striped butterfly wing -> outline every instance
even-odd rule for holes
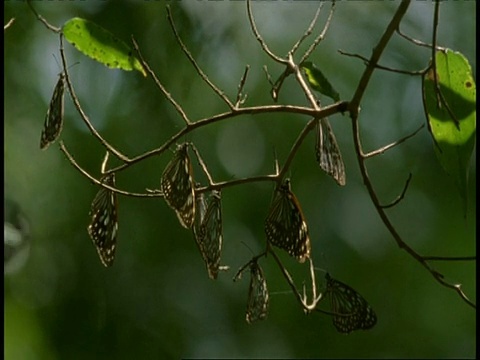
[[[117,196],[115,193],[102,187],[97,193],[91,205],[91,221],[88,227],[88,232],[97,250],[101,261],[104,266],[109,267],[112,265],[115,257],[116,243],[116,239],[118,227]],[[112,173],[105,176],[101,181],[105,184],[114,187],[115,185],[115,174]]]
[[[361,329],[366,330],[370,329],[377,323],[377,318],[373,309],[361,295],[349,286],[333,278],[327,273],[326,278],[327,282],[326,295],[330,300],[332,312],[339,315],[333,315],[332,321],[334,325],[339,332],[347,334],[353,331]]]
[[[63,126],[64,108],[64,94],[65,86],[64,84],[65,76],[62,72],[60,75],[54,90],[50,104],[45,118],[44,125],[41,136],[40,145],[40,149],[45,149],[58,138],[61,132]]]
[[[327,118],[323,118],[318,120],[316,127],[316,158],[322,170],[335,179],[335,180],[340,186],[344,186],[346,182],[345,168],[342,156],[338,145],[332,128]]]
[[[256,321],[265,319],[268,315],[269,299],[269,294],[265,277],[262,269],[256,260],[250,264],[250,274],[251,274],[246,313],[246,321],[250,324]]]
[[[291,190],[290,180],[286,179],[279,189],[277,189],[265,223],[265,230],[268,242],[286,251],[301,263],[310,257],[310,252],[311,248],[307,225],[301,208],[297,199]]]
[[[206,264],[209,276],[212,279],[216,279],[220,268],[221,251],[223,238],[222,229],[221,192],[213,190],[212,194],[198,231],[196,231],[197,235],[196,239],[203,258]]]
[[[192,166],[188,154],[188,142],[178,146],[173,159],[167,165],[162,175],[161,182],[161,189],[164,195],[165,200],[170,207],[175,211],[182,226],[186,228],[191,228],[195,219],[195,197]]]

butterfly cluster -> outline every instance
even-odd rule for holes
[[[376,324],[377,320],[375,312],[365,299],[356,291],[349,286],[333,278],[327,272],[326,277],[326,288],[325,295],[329,298],[332,312],[332,320],[334,325],[339,332],[347,334],[353,331],[361,329],[366,330],[370,329]]]
[[[333,131],[327,118],[318,119],[316,126],[316,157],[321,169],[334,178],[337,183],[343,187],[346,183],[346,179],[344,162]]]
[[[291,190],[290,180],[286,179],[282,185],[277,189],[265,222],[265,231],[268,242],[286,251],[301,263],[310,257],[310,252],[311,248],[307,225],[299,203],[296,197]]]
[[[45,118],[44,127],[42,131],[40,143],[40,148],[45,149],[58,138],[61,132],[63,126],[64,108],[64,103],[65,77],[64,73],[60,74],[60,75],[54,90],[50,104]]]
[[[223,238],[222,229],[221,193],[215,190],[212,191],[208,205],[206,203],[203,193],[197,197],[197,218],[193,227],[194,236],[207,268],[208,274],[211,279],[216,279],[220,268],[220,262],[222,243]]]
[[[161,190],[168,205],[175,211],[182,226],[186,228],[191,228],[195,219],[195,197],[192,166],[188,153],[188,143],[184,143],[178,146],[173,158],[167,165],[162,175],[161,182]]]
[[[101,261],[104,266],[108,267],[112,265],[115,257],[116,243],[116,239],[118,227],[117,210],[117,197],[114,192],[102,187],[97,193],[91,205],[91,221],[88,227],[88,232],[97,250]],[[104,176],[101,180],[104,184],[115,187],[115,174],[112,173]]]

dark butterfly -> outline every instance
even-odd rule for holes
[[[216,279],[220,268],[220,260],[222,244],[222,223],[221,200],[221,192],[213,190],[211,196],[210,201],[206,208],[205,200],[202,193],[197,200],[197,205],[199,214],[196,223],[193,228],[195,239],[199,248],[208,270],[209,277],[212,279]]]
[[[191,228],[194,222],[195,216],[195,196],[193,180],[193,173],[191,163],[188,154],[188,142],[178,146],[173,159],[167,165],[162,175],[161,182],[161,189],[168,205],[174,209],[181,224],[186,228]]]
[[[297,199],[291,190],[290,180],[286,179],[282,185],[277,190],[269,211],[265,224],[265,230],[268,241],[272,244],[287,251],[292,256],[296,257],[302,264],[306,259],[310,257],[310,239],[308,233],[307,225],[299,203]]]
[[[40,143],[40,148],[45,149],[58,138],[62,129],[63,125],[64,109],[64,84],[65,76],[62,72],[59,77],[58,81],[55,87],[49,107],[45,118],[44,127],[42,131]]]
[[[325,295],[330,299],[331,309],[334,314],[332,319],[334,325],[339,332],[347,334],[355,330],[361,329],[366,330],[370,329],[376,324],[377,320],[375,312],[365,299],[357,292],[349,286],[339,281],[334,279],[327,273],[326,276],[326,282],[327,282]]]
[[[250,324],[255,321],[264,319],[267,317],[269,304],[269,295],[266,280],[262,269],[256,260],[250,264],[250,274],[251,274],[246,313],[246,321]]]
[[[346,182],[345,168],[341,153],[331,126],[327,118],[323,118],[318,120],[316,127],[316,157],[321,169],[325,171],[328,175],[332,176],[339,185],[344,186]]]
[[[115,257],[116,241],[116,237],[118,228],[117,213],[117,197],[115,193],[102,187],[96,195],[91,205],[91,221],[88,227],[88,232],[97,250],[101,261],[104,266],[108,267],[112,265]],[[115,174],[111,173],[101,179],[102,183],[114,187],[115,185]]]

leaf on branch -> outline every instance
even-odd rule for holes
[[[316,65],[311,62],[305,62],[301,64],[301,67],[304,71],[307,77],[308,82],[312,88],[322,94],[331,98],[337,103],[340,99],[339,93],[335,90],[331,84]]]
[[[135,70],[139,71],[146,77],[147,75],[140,62],[132,53],[132,49],[124,42],[102,27],[90,21],[77,17],[69,20],[64,24],[62,30],[65,37],[74,47],[85,55],[105,65],[110,68],[118,68],[128,71]]]
[[[475,142],[476,122],[476,89],[470,64],[462,54],[448,50],[436,52],[436,64],[438,88],[436,86],[432,68],[423,76],[423,99],[430,132],[435,142],[435,152],[438,160],[445,171],[453,178],[463,200],[465,213],[467,206],[467,191],[468,167]]]

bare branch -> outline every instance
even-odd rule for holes
[[[400,25],[396,30],[397,33],[402,37],[416,45],[429,48],[432,48],[432,45],[413,38],[401,32],[400,27]],[[446,49],[437,45],[437,50],[438,50],[442,51]]]
[[[243,96],[242,91],[243,93],[243,90],[250,67],[251,66],[247,65],[238,87],[237,96],[235,104],[235,108],[237,109],[241,104],[243,104],[246,99],[247,95]]]
[[[383,154],[388,150],[400,144],[417,134],[425,125],[426,124],[422,124],[419,128],[412,133],[390,144],[365,154],[363,154],[363,158],[368,158],[381,154]]]
[[[425,69],[417,71],[413,71],[397,69],[384,66],[379,64],[375,64],[375,68],[391,72],[403,74],[407,75],[411,75],[415,76],[424,75],[427,70],[428,69]],[[369,66],[369,59],[363,56],[362,55],[349,53],[341,50],[338,50],[339,53],[343,55],[351,57],[358,58],[364,61],[365,65]]]
[[[301,59],[299,63],[303,63],[308,58],[318,45],[324,38],[333,18],[333,14],[335,9],[335,0],[333,0],[329,16],[322,31],[317,37],[309,48],[304,54]]]
[[[169,6],[167,4],[167,17],[174,33],[175,37],[181,48],[196,70],[200,76],[212,89],[228,106],[230,109],[234,109],[234,105],[232,103],[224,93],[214,84],[209,79],[201,69],[189,51],[184,44],[179,35],[172,17],[171,11]]]
[[[89,119],[83,110],[77,97],[72,84],[70,80],[66,58],[64,51],[63,42],[63,36],[60,32],[60,51],[62,62],[63,70],[65,74],[65,79],[69,90],[70,96],[76,108],[82,119],[92,133],[108,151],[112,153],[118,158],[127,164],[130,160],[127,156],[123,154],[107,142],[97,131],[91,123]]]
[[[288,61],[279,57],[272,52],[270,50],[265,42],[257,30],[251,7],[251,1],[247,0],[247,12],[252,31],[253,32],[255,37],[260,44],[265,53],[270,56],[273,60],[279,63],[286,65],[288,65]]]
[[[401,194],[393,201],[390,204],[386,205],[380,205],[382,208],[387,209],[385,208],[390,208],[396,205],[403,199],[408,188],[410,182],[412,178],[412,174],[410,173],[408,178],[407,179],[404,187]]]
[[[152,78],[157,86],[167,99],[171,103],[187,125],[191,124],[191,123],[183,109],[173,98],[171,95],[162,84],[148,64],[144,59],[141,53],[138,45],[136,41],[132,35],[132,42],[137,53],[143,66]]]
[[[367,86],[378,62],[381,56],[392,36],[406,12],[412,0],[406,0],[401,2],[395,14],[379,42],[374,49],[371,57],[358,85],[350,104],[349,110],[355,114],[357,114],[359,110],[359,105],[364,94]]]
[[[190,143],[190,145],[192,149],[196,155],[198,162],[203,171],[207,177],[208,181],[210,185],[214,185],[214,182],[203,159],[200,155],[197,148],[196,147],[193,143]]]
[[[136,193],[120,190],[116,188],[110,186],[98,180],[92,176],[79,165],[78,164],[73,157],[68,151],[62,140],[59,143],[61,151],[62,151],[70,162],[81,174],[87,178],[92,182],[97,185],[114,192],[122,195],[134,197],[163,197],[163,194],[159,193],[150,193],[146,194],[142,193]]]
[[[61,32],[61,28],[58,28],[48,23],[48,21],[39,14],[38,13],[33,6],[31,2],[31,0],[27,0],[27,4],[32,11],[40,22],[42,22],[46,27],[48,29],[54,32],[59,33]]]
[[[301,44],[307,37],[311,35],[316,24],[322,8],[323,8],[324,2],[319,2],[319,5],[313,18],[310,24],[304,33],[300,38],[294,45],[290,51],[290,53],[295,54]]]

